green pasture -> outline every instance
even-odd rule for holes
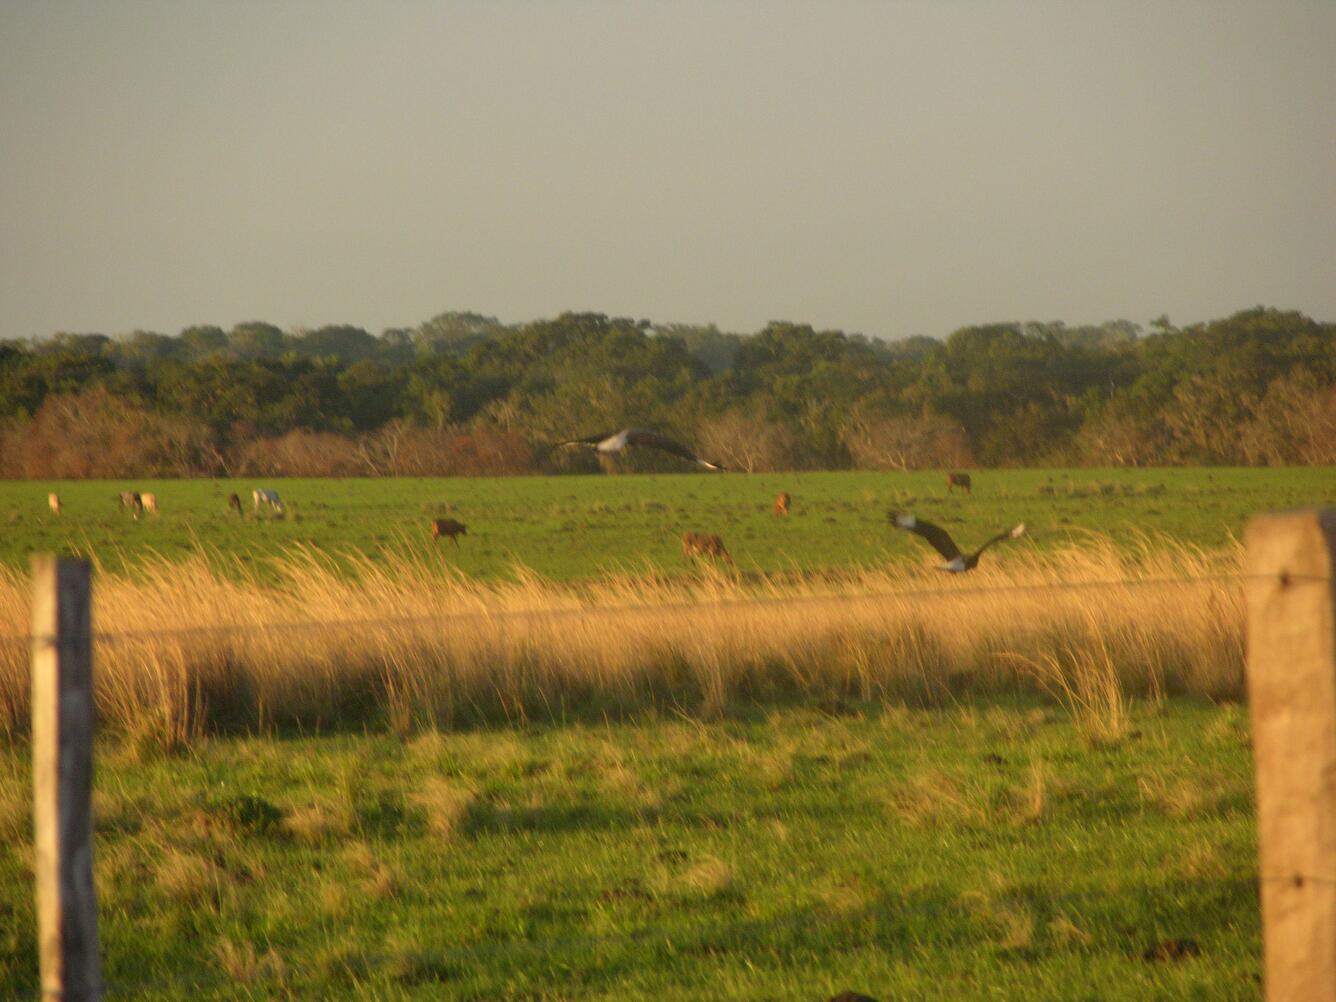
[[[201,740],[179,757],[143,757],[111,736],[98,742],[95,861],[107,997],[132,999],[775,999],[820,1002],[847,988],[886,1000],[1260,1000],[1260,938],[1251,770],[1245,710],[1182,700],[1136,706],[1132,728],[1120,740],[1091,745],[1061,710],[1034,702],[999,702],[943,708],[847,707],[837,713],[783,707],[720,723],[663,718],[606,726],[556,726],[396,738],[356,735]],[[37,998],[26,748],[0,747],[0,997]]]
[[[742,568],[751,570],[820,569],[929,558],[925,546],[886,524],[887,510],[901,507],[948,526],[966,546],[1019,521],[1028,523],[1031,545],[1048,548],[1091,530],[1131,541],[1140,532],[1213,547],[1239,536],[1248,516],[1267,509],[1336,503],[1336,470],[1329,468],[1243,469],[1164,468],[1141,470],[975,470],[973,495],[948,494],[941,473],[836,472],[832,473],[565,476],[486,479],[300,479],[156,481],[0,482],[0,565],[25,566],[30,552],[53,550],[92,554],[113,570],[153,553],[170,559],[204,550],[224,563],[258,564],[296,543],[329,552],[377,553],[430,547],[429,518],[449,515],[470,527],[458,546],[437,543],[442,561],[477,577],[504,577],[520,564],[554,580],[588,577],[610,570],[683,569],[678,539],[687,530],[719,533]],[[162,514],[133,520],[115,500],[122,489],[156,493]],[[256,486],[277,488],[288,507],[283,517],[251,513],[250,492]],[[785,521],[772,516],[773,497],[782,490],[794,495],[793,515]],[[59,519],[46,508],[47,492],[59,492],[66,509]],[[227,510],[226,498],[234,491],[243,497],[244,519]]]

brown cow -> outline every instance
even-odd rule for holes
[[[118,496],[121,505],[123,509],[129,509],[136,520],[143,511],[143,504],[141,496],[138,492],[121,492]]]
[[[714,534],[687,532],[682,536],[682,550],[684,557],[689,559],[696,555],[708,556],[712,558],[721,558],[730,564],[734,563],[720,536]]]
[[[947,473],[947,479],[948,493],[951,493],[955,487],[959,487],[967,494],[972,494],[972,486],[970,474],[965,473]]]
[[[432,536],[434,541],[438,540],[441,536],[447,536],[458,547],[457,536],[467,534],[467,529],[464,524],[452,519],[433,519],[431,523]]]
[[[62,503],[58,494],[50,493],[48,496],[48,505],[53,514],[60,516],[62,509]]]
[[[235,510],[239,516],[244,517],[241,500],[237,493],[231,493],[228,498],[227,505],[230,510]]]
[[[156,494],[152,493],[142,493],[141,500],[144,511],[153,514],[158,514],[158,508]]]
[[[781,492],[776,496],[774,504],[774,513],[776,517],[786,517],[790,514],[791,497],[789,493],[785,492]]]

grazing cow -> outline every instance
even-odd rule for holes
[[[790,514],[791,496],[786,492],[781,492],[776,496],[774,504],[774,513],[776,517],[786,517]]]
[[[242,504],[239,495],[235,493],[231,493],[228,498],[227,504],[229,509],[235,511],[239,516],[243,516]]]
[[[62,509],[62,503],[58,494],[50,493],[48,496],[48,505],[53,514],[60,516]]]
[[[734,563],[720,536],[714,534],[687,532],[682,536],[682,550],[684,557],[689,559],[694,556],[700,555],[723,559],[730,564]]]
[[[149,513],[158,514],[158,507],[155,493],[143,493],[141,496],[142,505],[144,511]]]
[[[467,529],[464,524],[452,519],[433,519],[431,523],[431,531],[434,542],[442,536],[448,537],[458,547],[458,535],[467,535]]]
[[[284,506],[277,492],[271,489],[260,488],[253,491],[253,502],[254,510],[257,514],[262,504],[281,514],[284,512]]]
[[[966,494],[972,494],[972,486],[970,474],[964,473],[947,473],[947,479],[948,493],[952,492],[954,488],[958,487],[963,490]]]
[[[143,502],[140,494],[136,492],[120,492],[119,499],[122,508],[128,508],[131,512],[134,518],[138,518],[143,511]]]

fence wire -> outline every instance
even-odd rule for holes
[[[1268,581],[1282,586],[1332,583],[1329,576],[1285,574],[1253,575],[1237,572],[1213,574],[1115,578],[1092,581],[943,586],[807,595],[759,595],[719,600],[511,610],[477,610],[381,617],[358,617],[129,630],[93,630],[88,639],[98,643],[119,644],[212,637],[255,636],[379,627],[404,628],[455,624],[461,621],[514,621],[636,614],[708,612],[761,606],[884,601],[969,599],[1006,595],[1193,586]],[[410,964],[457,965],[489,959],[543,956],[567,951],[602,949],[661,941],[667,950],[727,948],[729,939],[772,931],[787,932],[842,923],[852,926],[875,924],[889,916],[874,911],[847,918],[818,913],[707,924],[648,926],[613,934],[480,942],[447,950],[410,951],[400,955],[356,953],[356,961],[378,971]],[[294,987],[286,977],[273,976],[242,984],[220,971],[196,977],[161,979],[105,979],[101,989],[109,996],[154,993],[191,994],[230,987],[263,991],[267,985],[286,993]],[[1258,882],[1336,886],[1336,877],[1320,874],[1259,874]],[[0,634],[0,644],[54,644],[54,635]],[[35,987],[27,997],[47,999],[58,997]],[[1104,897],[1104,891],[1090,890],[1090,895]]]
[[[157,638],[185,639],[194,637],[271,634],[317,630],[343,630],[368,627],[406,627],[465,622],[575,618],[633,614],[699,612],[781,605],[804,605],[887,600],[977,598],[986,596],[1149,588],[1268,580],[1284,585],[1332,582],[1330,577],[1319,575],[1252,575],[1236,572],[1214,574],[1120,578],[1078,582],[1044,582],[952,587],[933,587],[807,595],[758,595],[732,599],[596,606],[588,605],[534,609],[457,611],[399,616],[298,620],[263,623],[228,623],[186,627],[171,627],[134,630],[93,630],[89,637],[92,641],[109,644],[140,642]],[[0,634],[0,643],[53,643],[54,635]]]

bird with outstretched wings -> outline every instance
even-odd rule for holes
[[[964,554],[947,531],[938,525],[925,521],[907,513],[891,513],[891,519],[895,525],[914,533],[925,539],[946,561],[939,569],[955,573],[962,573],[973,569],[977,565],[981,554],[991,546],[1004,540],[1017,538],[1025,533],[1026,528],[1023,522],[990,538],[972,553]]]
[[[616,431],[560,442],[558,446],[586,446],[604,454],[619,453],[628,446],[648,447],[669,453],[713,470],[724,470],[722,465],[701,458],[685,445],[657,432],[647,429],[630,427]]]

